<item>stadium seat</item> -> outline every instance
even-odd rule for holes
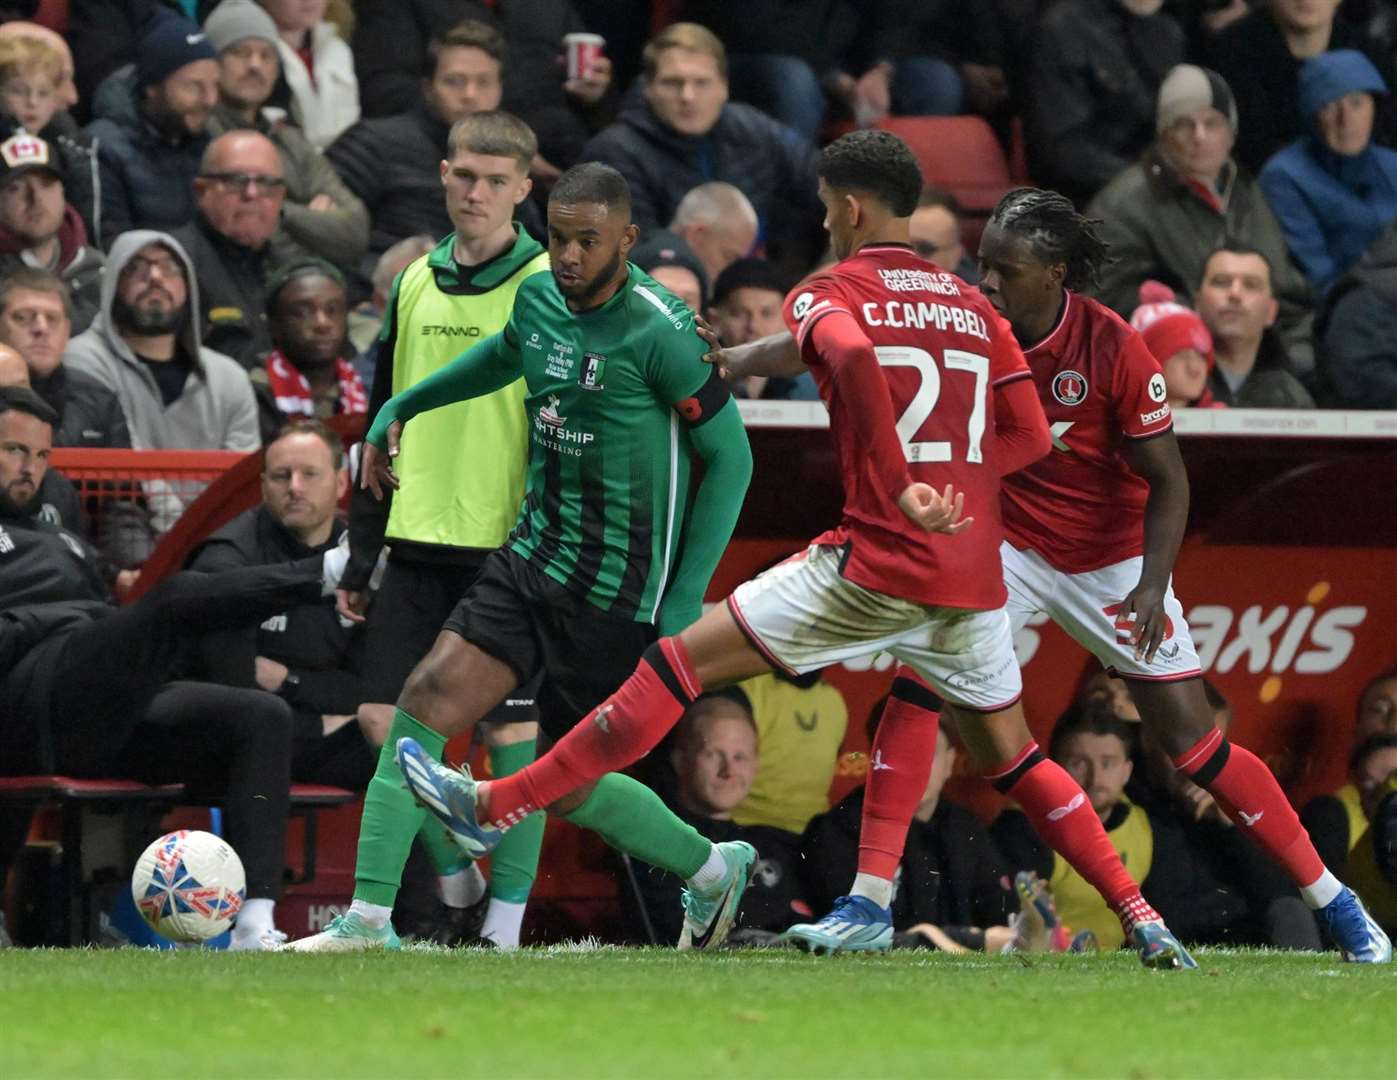
[[[949,190],[962,205],[962,237],[968,251],[974,253],[990,212],[1001,197],[1015,186],[1003,148],[988,123],[978,116],[893,117],[881,120],[878,126],[897,135],[907,143],[918,160],[925,182]]]
[[[92,810],[129,815],[156,806],[172,806],[180,801],[183,794],[183,785],[150,786],[135,781],[116,779],[80,779],[57,775],[0,777],[0,807],[31,812],[45,805],[57,805],[61,814],[61,865],[67,899],[62,914],[63,939],[70,945],[85,944],[92,921],[91,892],[84,883],[82,849],[85,811]]]

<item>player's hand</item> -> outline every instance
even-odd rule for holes
[[[898,499],[899,508],[914,523],[927,532],[937,532],[953,535],[960,533],[973,524],[973,517],[962,519],[964,503],[964,492],[956,492],[949,483],[940,494],[932,486],[922,483],[913,483],[902,492]]]
[[[694,318],[695,330],[698,335],[708,346],[708,350],[702,358],[704,362],[714,365],[723,379],[731,381],[734,377],[731,369],[730,356],[715,328],[702,315],[695,313]]]
[[[403,425],[401,421],[394,421],[387,430],[387,450],[381,450],[366,440],[363,445],[360,467],[361,486],[369,491],[379,500],[383,500],[385,487],[396,492],[401,483],[392,467],[392,460],[398,456]]]
[[[325,193],[319,193],[312,198],[308,204],[308,209],[314,212],[327,212],[336,209],[336,204],[331,196]]]
[[[354,623],[364,623],[367,606],[368,595],[366,591],[342,589],[336,589],[336,611],[342,617]]]
[[[1168,621],[1164,608],[1164,588],[1142,582],[1124,600],[1121,610],[1121,616],[1135,616],[1130,631],[1130,642],[1134,647],[1134,657],[1137,661],[1152,662],[1158,649],[1163,642]]]

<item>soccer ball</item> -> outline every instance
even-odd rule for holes
[[[225,841],[206,831],[180,830],[161,837],[148,846],[136,863],[132,878],[132,897],[144,920],[160,935],[179,942],[200,942],[212,939],[230,928],[245,898],[245,872],[239,856]]]

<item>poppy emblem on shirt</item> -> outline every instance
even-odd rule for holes
[[[1054,378],[1052,384],[1052,392],[1055,399],[1060,403],[1066,406],[1074,406],[1079,404],[1087,397],[1087,382],[1084,376],[1074,370],[1069,369],[1059,372]]]
[[[676,405],[676,409],[688,423],[696,423],[702,416],[702,405],[696,397],[689,397],[681,401]]]

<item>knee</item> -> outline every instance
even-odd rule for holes
[[[394,710],[393,706],[377,704],[361,704],[356,713],[356,721],[366,741],[376,748],[384,744],[391,726]]]
[[[441,730],[447,718],[444,714],[451,706],[453,698],[452,675],[448,665],[429,653],[416,667],[406,680],[397,705],[422,724]]]
[[[274,743],[285,743],[288,748],[292,739],[295,720],[291,706],[279,697],[262,691],[253,691],[248,693],[248,700],[241,710],[244,726],[253,732],[258,739]]]

